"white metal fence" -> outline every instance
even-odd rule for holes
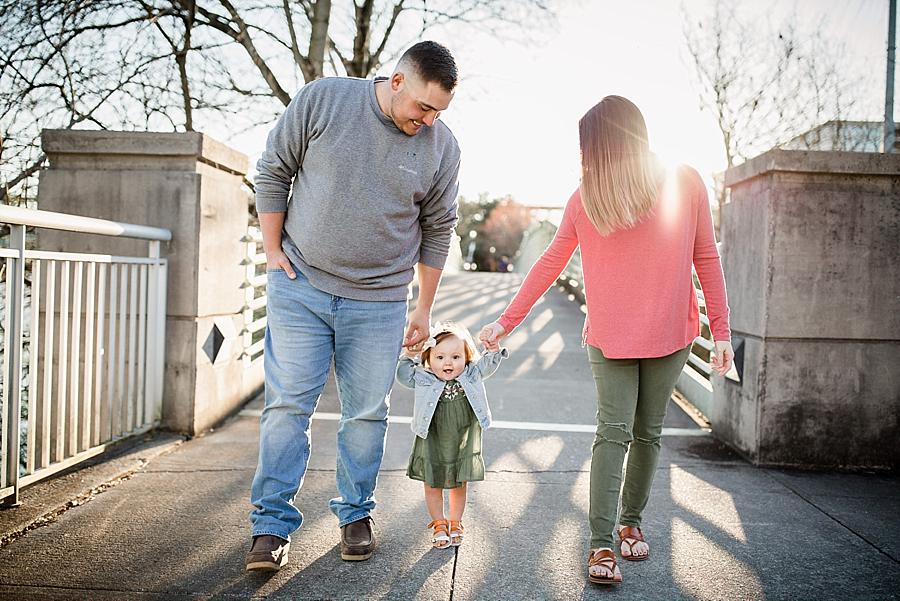
[[[159,423],[163,384],[167,262],[160,254],[160,242],[172,239],[170,230],[0,205],[0,223],[10,224],[9,246],[0,250],[5,262],[5,309],[3,317],[2,426],[0,430],[0,502],[17,505],[19,489],[103,452],[111,442],[147,431]],[[120,256],[25,249],[26,227],[33,227],[149,240],[147,256]]]
[[[261,247],[262,243],[262,235],[258,228],[250,227],[242,240],[246,248],[246,253],[243,263],[246,269],[245,279],[242,286],[245,292],[245,302],[242,310],[244,325],[242,332],[243,348],[242,357],[245,369],[253,368],[262,360],[264,340],[264,333],[266,325],[266,257]]]
[[[682,371],[676,384],[676,388],[697,409],[707,417],[710,413],[713,397],[712,384],[710,380],[712,369],[709,362],[711,354],[714,349],[714,343],[709,324],[704,296],[695,273],[693,277],[699,306],[699,317],[701,324],[701,334],[695,338],[687,363]]]

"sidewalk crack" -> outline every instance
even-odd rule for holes
[[[894,562],[900,565],[900,559],[894,557],[889,553],[885,551],[873,542],[818,505],[812,500],[787,483],[778,478],[775,474],[768,470],[766,471],[768,476],[786,488],[815,509],[832,520],[845,529],[872,547],[878,552]]]
[[[450,587],[450,592],[449,601],[453,601],[455,592],[455,586],[456,572],[459,559],[459,551],[460,547],[458,545],[454,549],[453,570],[452,568]]]
[[[112,479],[98,485],[68,501],[64,504],[43,514],[26,525],[18,529],[0,537],[0,550],[33,530],[54,523],[63,513],[93,500],[96,496],[130,479],[145,468],[149,462],[141,458],[137,467],[127,471]]]

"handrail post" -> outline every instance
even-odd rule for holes
[[[149,277],[148,296],[148,307],[153,307],[152,319],[148,319],[148,348],[147,352],[148,362],[153,368],[148,370],[147,385],[148,390],[147,395],[154,420],[161,420],[162,406],[162,395],[164,386],[165,358],[165,335],[167,314],[166,307],[167,290],[166,286],[167,274],[167,260],[160,258],[160,241],[150,241],[147,256],[157,260]]]
[[[15,250],[18,256],[10,261],[11,266],[7,274],[7,294],[6,305],[7,321],[6,360],[4,377],[3,406],[6,410],[4,417],[5,434],[3,443],[6,447],[6,471],[5,478],[7,485],[13,487],[13,492],[3,500],[3,506],[19,506],[19,463],[22,365],[23,337],[25,242],[25,225],[10,225],[10,249]]]

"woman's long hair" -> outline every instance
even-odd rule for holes
[[[656,157],[650,152],[646,124],[640,111],[631,101],[619,96],[606,96],[579,120],[582,173],[580,188],[583,206],[590,221],[602,235],[634,226],[642,217],[651,211],[658,198],[663,179],[663,171]]]

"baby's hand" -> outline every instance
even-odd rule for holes
[[[419,357],[421,350],[413,350],[409,347],[403,347],[403,356],[411,359],[415,359]],[[414,348],[420,345],[416,345],[412,348]]]
[[[506,330],[499,323],[495,321],[483,327],[479,334],[479,339],[488,351],[497,352],[500,350],[499,341],[507,335]]]

